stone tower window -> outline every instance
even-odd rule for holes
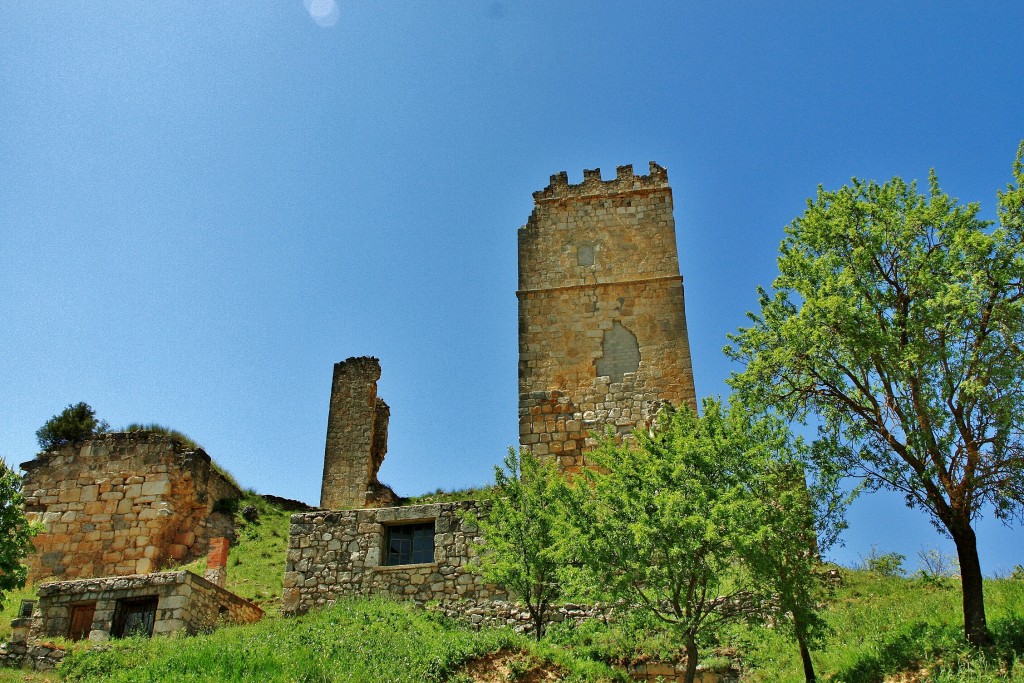
[[[621,382],[625,373],[634,373],[638,370],[641,359],[637,337],[619,322],[615,321],[612,328],[605,332],[602,344],[603,357],[596,360],[595,364],[598,376],[609,376],[614,384]]]
[[[579,266],[593,266],[595,262],[595,248],[593,245],[585,244],[577,247],[577,262]]]

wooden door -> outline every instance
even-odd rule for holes
[[[71,609],[71,613],[69,638],[74,641],[79,641],[87,638],[91,630],[96,606],[95,602],[90,603],[73,605]]]

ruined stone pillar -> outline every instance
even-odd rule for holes
[[[621,435],[648,424],[664,401],[696,407],[682,284],[677,255],[672,196],[665,169],[651,161],[649,175],[635,175],[631,165],[620,166],[614,179],[603,181],[599,169],[585,170],[583,183],[570,185],[565,171],[551,177],[549,186],[534,194],[534,209],[526,225],[519,229],[519,407],[520,445],[537,455],[557,457],[561,466],[570,471],[586,465],[584,452],[595,444],[590,434],[612,425]]]
[[[320,507],[331,509],[361,508],[391,505],[397,501],[397,496],[377,480],[377,474],[387,451],[387,432],[390,410],[386,403],[377,396],[377,381],[381,374],[379,359],[371,357],[353,357],[335,365],[330,403]]]
[[[222,588],[226,588],[227,568],[227,561],[230,543],[229,539],[225,537],[210,538],[209,545],[209,551],[207,559],[207,567],[203,578]]]

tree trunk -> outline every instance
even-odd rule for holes
[[[542,638],[544,633],[545,619],[544,608],[540,607],[535,608],[531,606],[528,606],[534,623],[534,629],[536,641],[539,642]]]
[[[806,683],[816,683],[816,677],[809,651],[802,629],[798,626],[796,630],[796,637],[798,642]]]
[[[686,655],[686,666],[684,674],[684,683],[694,683],[696,675],[698,656],[697,647],[694,636],[688,634],[686,637],[685,649]]]
[[[991,637],[987,628],[983,591],[983,580],[977,548],[976,534],[968,522],[958,528],[950,530],[957,550],[960,567],[965,637],[969,643],[976,647],[983,647],[991,644]]]

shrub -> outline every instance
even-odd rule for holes
[[[878,552],[877,546],[872,545],[867,556],[862,558],[862,569],[882,576],[891,577],[899,577],[905,574],[903,564],[906,559],[905,555],[896,552],[882,553]]]
[[[36,433],[37,440],[41,449],[45,451],[51,451],[63,446],[76,443],[95,435],[108,431],[109,425],[105,421],[101,421],[96,418],[94,409],[85,402],[69,405],[60,413],[51,417]]]

